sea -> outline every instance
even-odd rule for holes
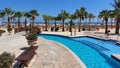
[[[105,25],[105,22],[90,22],[90,24],[95,25],[99,25],[97,24],[101,25]],[[34,22],[34,24],[45,24],[45,22]],[[0,22],[0,25],[4,25],[8,23],[6,22]],[[86,25],[84,24],[89,24],[89,22],[81,22],[81,24]],[[50,26],[51,25],[55,24],[55,22],[49,22]],[[11,24],[13,24],[17,25],[19,23],[15,22],[13,23],[12,21]],[[80,23],[78,22],[74,22],[75,25],[78,25]],[[65,22],[65,25],[69,25],[69,22]],[[57,24],[62,24],[62,22],[57,22]],[[21,22],[21,25],[24,25],[24,22]],[[28,22],[28,24],[31,24],[31,22]],[[108,24],[111,24],[111,22],[108,22]],[[115,22],[112,23],[115,24]]]

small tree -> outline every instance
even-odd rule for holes
[[[10,68],[12,64],[14,61],[14,57],[9,53],[4,52],[4,54],[3,52],[0,56],[0,68]]]
[[[35,40],[36,42],[38,37],[37,34],[37,30],[33,29],[35,30],[31,30],[30,32],[26,37],[26,38],[28,41],[28,45],[33,46],[35,44]]]

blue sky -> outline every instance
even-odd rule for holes
[[[35,9],[39,11],[40,15],[41,16],[37,18],[36,21],[43,21],[42,16],[42,14],[47,14],[52,16],[56,16],[57,14],[61,12],[62,9],[64,9],[70,13],[74,13],[76,9],[80,9],[82,7],[80,6],[86,7],[86,10],[91,13],[95,13],[94,14],[96,17],[99,13],[101,11],[105,9],[114,9],[110,4],[111,2],[112,4],[114,0],[0,0],[1,1],[0,8],[1,9],[7,8],[11,8],[17,11],[28,11],[32,9]]]

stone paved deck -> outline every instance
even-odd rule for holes
[[[61,44],[56,42],[51,41],[43,39],[44,38],[40,38],[37,45],[39,45],[39,47],[36,52],[37,52],[36,58],[34,60],[36,61],[34,62],[33,63],[30,67],[31,68],[86,68],[84,64],[81,62],[83,61],[81,61],[68,49]]]

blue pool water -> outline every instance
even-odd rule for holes
[[[62,43],[63,44],[75,53],[83,62],[87,67],[88,68],[120,68],[120,64],[113,59],[107,56],[96,50],[92,48],[87,45],[80,42],[78,42],[70,38],[60,36],[50,35],[42,35],[44,34],[38,36],[51,40]]]
[[[96,49],[96,50],[98,50],[103,53],[106,54],[107,56],[111,57],[111,54],[120,54],[120,45],[116,45],[116,42],[115,41],[105,41],[105,40],[100,40],[100,39],[91,38],[91,37],[76,37],[76,38],[73,38],[74,40],[76,40],[82,43],[81,43],[88,44],[88,46],[90,46]],[[93,43],[95,43],[93,44]],[[96,44],[94,45],[94,44]],[[91,44],[90,43],[91,43]]]

